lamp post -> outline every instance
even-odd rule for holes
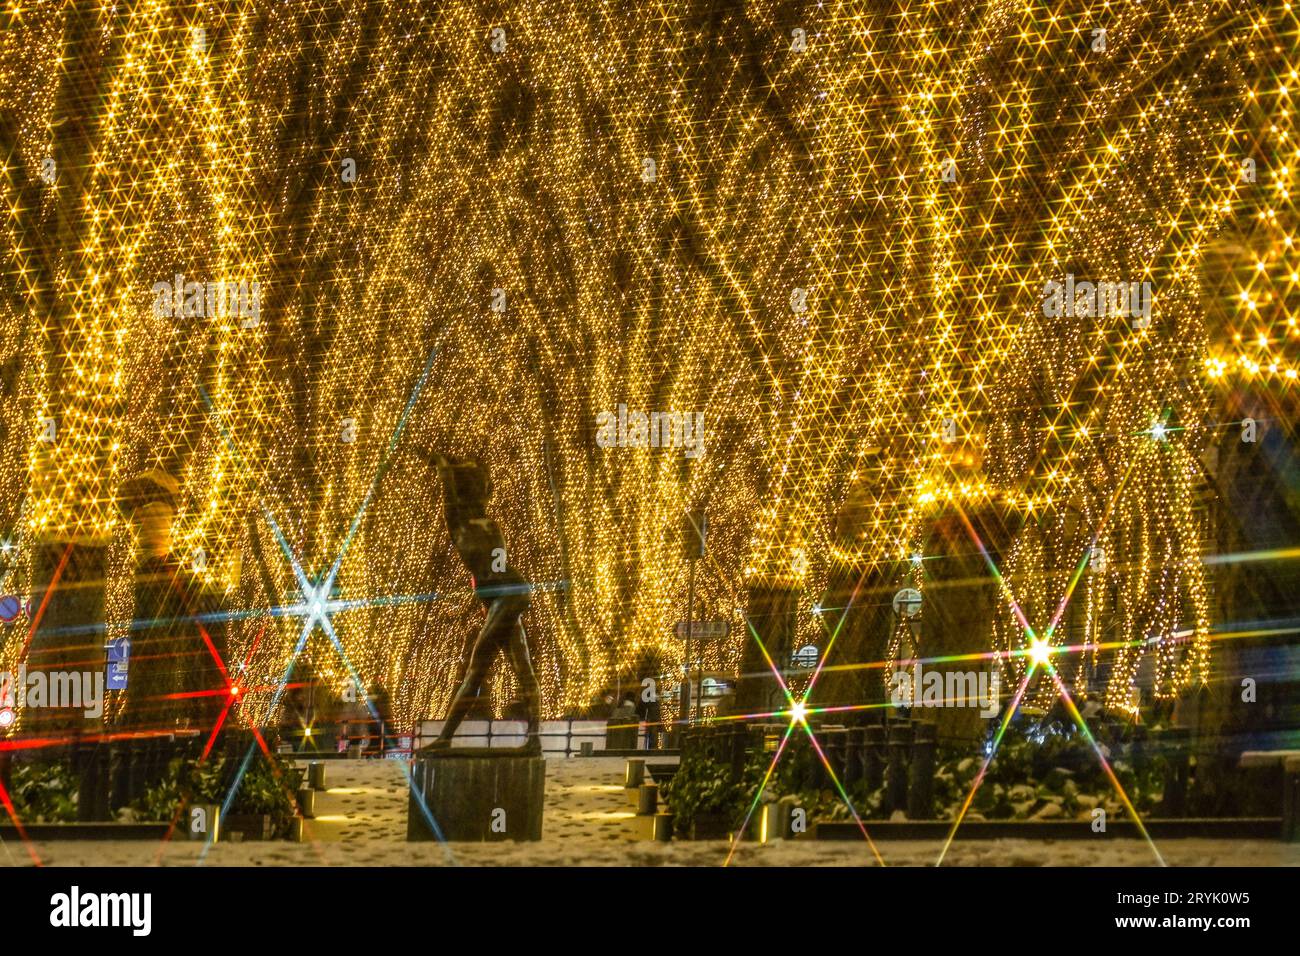
[[[707,517],[702,510],[686,512],[684,534],[685,557],[688,563],[688,601],[686,621],[685,675],[681,717],[686,724],[690,723],[691,687],[690,669],[692,660],[694,579],[696,562],[705,555],[707,538]],[[695,719],[699,721],[702,693],[702,685],[699,693],[695,694]]]

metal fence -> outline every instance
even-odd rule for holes
[[[581,752],[583,742],[591,742],[593,752],[606,749],[607,721],[586,719],[542,720],[539,731],[543,755],[549,757],[567,757]],[[508,748],[519,747],[526,743],[526,722],[511,720],[467,720],[461,724],[453,741],[453,747],[475,747]],[[423,721],[418,725],[413,743],[416,749],[435,740],[443,726],[443,721]],[[644,747],[644,734],[638,734],[638,749]]]

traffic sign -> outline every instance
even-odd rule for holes
[[[692,640],[709,640],[725,638],[729,633],[729,622],[718,620],[712,621],[693,621],[690,629]],[[678,638],[683,639],[687,638],[687,629],[686,622],[678,622],[675,626],[675,633]]]
[[[922,603],[922,596],[919,590],[912,588],[904,588],[895,594],[892,604],[895,614],[901,617],[911,619],[920,615]]]
[[[126,689],[131,645],[130,637],[121,637],[110,640],[107,645],[107,669],[106,690],[121,690]]]
[[[803,669],[810,669],[816,666],[819,656],[819,649],[814,645],[805,645],[797,650],[792,657],[794,665]]]
[[[30,617],[30,603],[24,598],[14,595],[0,596],[0,622],[8,624],[25,615]]]

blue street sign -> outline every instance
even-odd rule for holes
[[[107,647],[107,664],[106,690],[123,690],[127,688],[128,670],[131,644],[128,636],[109,641]]]

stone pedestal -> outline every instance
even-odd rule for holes
[[[443,838],[449,841],[535,841],[541,839],[545,781],[545,760],[540,756],[513,754],[509,751],[484,748],[455,748],[417,753],[412,763],[412,788],[408,809],[408,841],[425,841],[438,839],[427,817],[431,815]],[[421,805],[422,796],[428,815]]]

